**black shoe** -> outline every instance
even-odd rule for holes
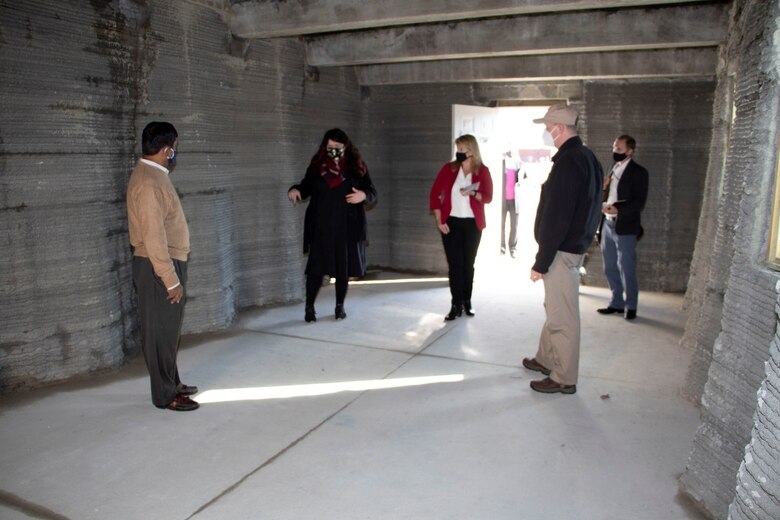
[[[614,307],[609,306],[605,308],[596,309],[598,313],[606,315],[611,314],[618,313],[622,314],[624,311],[624,309],[612,308]]]
[[[470,301],[464,302],[463,309],[466,315],[471,317],[475,316],[475,313]]]
[[[305,320],[307,323],[312,322],[316,322],[316,313],[313,305],[307,305],[305,308]]]
[[[637,315],[636,309],[627,309],[625,315],[625,319],[628,320],[632,320],[636,319]]]
[[[336,320],[345,319],[347,316],[346,312],[345,312],[343,304],[337,304],[335,307],[335,312],[334,310],[335,318]]]
[[[450,311],[444,318],[445,321],[452,321],[458,317],[462,316],[463,308],[461,305],[452,305]]]

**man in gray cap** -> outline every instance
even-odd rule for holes
[[[575,129],[579,114],[573,107],[561,104],[550,107],[544,117],[533,121],[545,125],[545,141],[553,144],[559,150],[552,158],[553,166],[542,188],[534,228],[538,251],[530,275],[532,282],[542,279],[544,284],[546,320],[541,332],[538,349],[534,358],[523,358],[523,367],[539,372],[549,377],[529,383],[532,389],[539,392],[575,394],[578,375],[580,338],[579,293],[579,270],[584,255],[592,241],[600,219],[603,173],[602,167],[591,150],[584,146]]]

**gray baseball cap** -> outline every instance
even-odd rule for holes
[[[570,126],[575,126],[578,118],[578,112],[574,107],[563,104],[558,104],[550,107],[543,118],[535,119],[532,121],[535,123],[539,123],[562,124]]]

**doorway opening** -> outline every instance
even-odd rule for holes
[[[541,186],[549,172],[555,148],[545,145],[542,138],[544,126],[533,123],[533,119],[543,117],[552,102],[536,106],[510,106],[484,107],[465,105],[452,105],[452,141],[462,134],[473,134],[478,141],[483,161],[490,171],[494,190],[492,203],[486,206],[486,228],[483,232],[476,262],[478,271],[502,272],[507,268],[526,274],[533,264],[536,247],[533,235],[533,227]],[[516,215],[516,246],[513,252],[509,242],[511,230],[509,210],[512,204],[503,202],[513,197]]]

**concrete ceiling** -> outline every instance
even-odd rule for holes
[[[311,67],[357,66],[361,85],[382,85],[447,82],[548,81],[600,79],[698,77],[715,76],[718,59],[718,47],[726,38],[731,1],[719,0],[678,1],[670,0],[425,0],[319,0],[234,0],[229,10],[232,36],[244,39],[290,37],[302,37],[305,43],[307,64]]]

